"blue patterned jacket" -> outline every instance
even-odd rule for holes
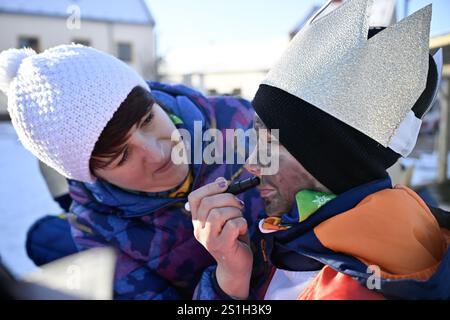
[[[128,192],[106,182],[100,180],[93,184],[88,184],[70,180],[69,184],[70,194],[73,200],[70,219],[72,235],[79,250],[102,246],[112,246],[116,248],[119,256],[115,274],[114,299],[191,299],[195,288],[205,269],[214,264],[214,260],[194,237],[191,216],[182,208],[187,198],[157,198]],[[232,97],[206,97],[191,89],[180,85],[172,86],[154,82],[148,82],[152,90],[152,94],[156,102],[183,120],[183,127],[193,135],[195,121],[201,121],[203,132],[208,129],[215,128],[223,132],[223,143],[226,139],[225,128],[240,128],[244,130],[253,126],[254,111],[248,101]],[[218,177],[243,179],[250,176],[243,168],[242,164],[191,164],[194,176],[193,188],[212,182]],[[255,223],[263,214],[263,204],[258,191],[254,189],[239,196],[245,203],[244,215],[248,221],[251,234],[255,229]]]

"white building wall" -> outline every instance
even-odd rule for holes
[[[156,75],[155,65],[156,57],[155,35],[152,27],[142,25],[120,24],[111,24],[112,31],[113,43],[117,44],[119,42],[127,42],[132,44],[133,50],[132,48],[133,56],[130,65],[140,74],[146,79],[155,79]],[[114,46],[113,55],[117,55],[116,46]]]
[[[41,52],[48,48],[62,44],[68,44],[76,39],[89,41],[91,46],[117,56],[117,42],[124,42],[132,44],[132,61],[128,64],[146,79],[153,79],[156,77],[154,64],[156,57],[155,38],[153,27],[149,25],[145,25],[88,21],[81,20],[81,29],[69,29],[66,24],[67,19],[51,17],[0,13],[0,51],[18,46],[18,39],[22,36],[38,38]],[[5,97],[0,93],[0,114],[5,114],[6,110]]]

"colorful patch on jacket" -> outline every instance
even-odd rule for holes
[[[336,195],[328,193],[319,192],[310,190],[302,190],[296,194],[296,201],[298,217],[298,222],[302,222],[309,218],[313,214],[324,205],[336,198]]]
[[[295,206],[290,212],[285,214],[280,217],[269,217],[260,222],[260,232],[267,233],[277,231],[287,230],[293,225],[306,220],[323,206],[335,198],[337,196],[333,194],[309,190],[302,190],[297,193],[295,197]]]

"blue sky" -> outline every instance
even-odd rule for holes
[[[287,41],[289,32],[315,4],[323,4],[325,0],[175,0],[147,0],[156,20],[158,41],[158,51],[160,55],[166,56],[172,65],[179,69],[187,64],[198,65],[192,69],[202,68],[201,61],[212,55],[217,55],[219,51],[229,51],[228,55],[233,55],[232,51],[242,51],[255,49],[253,53],[246,52],[250,61],[252,55],[257,59],[267,59],[265,55],[272,58],[278,55],[280,50],[276,46],[283,41]],[[430,3],[434,4],[432,31],[433,35],[450,32],[450,19],[447,15],[450,11],[450,0],[410,0],[410,13]],[[404,0],[398,0],[398,16],[403,17]]]
[[[446,33],[450,33],[450,0],[410,0],[409,9],[409,13],[416,11],[426,5],[432,3],[433,5],[432,34],[433,35],[438,35]],[[403,10],[404,0],[399,0],[398,3],[399,13],[401,17],[403,14]]]
[[[159,38],[159,44],[161,52],[176,47],[185,47],[197,44],[202,45],[220,42],[257,42],[288,35],[288,33],[311,7],[315,3],[322,3],[322,1],[300,0],[193,0],[189,1],[183,0],[147,0],[156,20]]]

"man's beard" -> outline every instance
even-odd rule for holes
[[[263,178],[262,185],[269,185],[275,189],[276,193],[268,198],[264,198],[266,215],[271,216],[280,216],[285,213],[290,211],[292,208],[294,199],[286,200],[282,195],[277,187],[268,180]]]

